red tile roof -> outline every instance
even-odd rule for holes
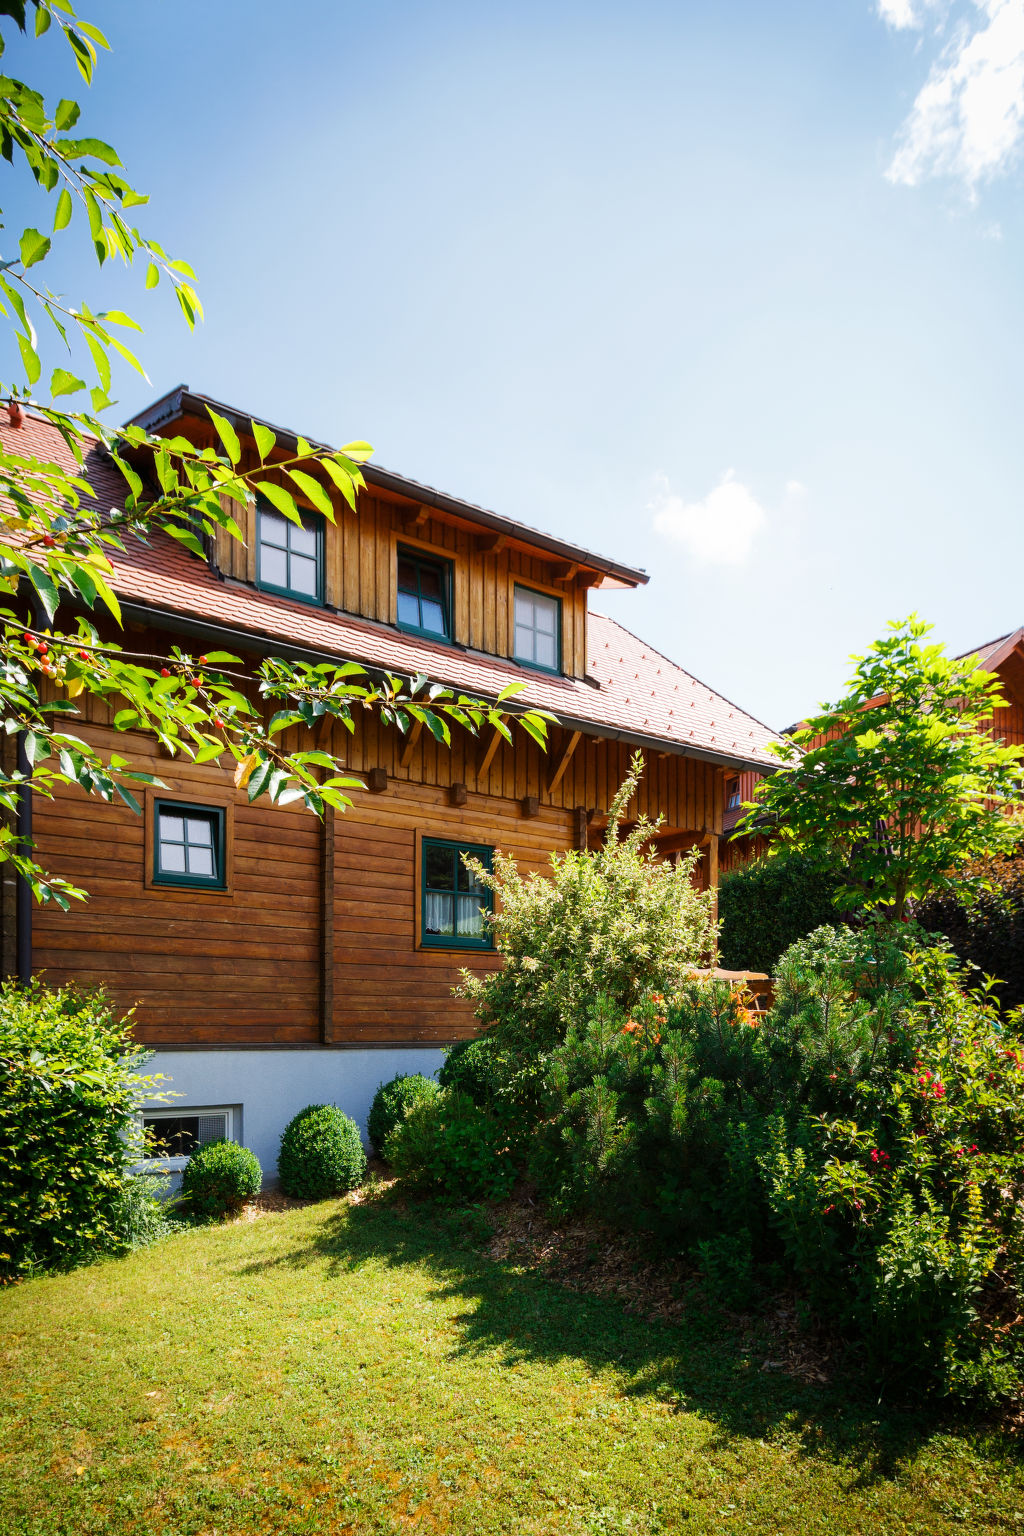
[[[470,694],[493,699],[510,681],[524,682],[515,704],[548,709],[565,723],[598,734],[657,744],[699,756],[766,768],[778,766],[766,746],[777,735],[607,616],[590,612],[588,630],[588,679],[559,678],[539,673],[509,660],[405,634],[398,629],[327,608],[314,607],[223,578],[173,540],[159,534],[148,546],[134,540],[125,555],[113,554],[116,589],[125,608],[134,604],[201,625],[222,626],[252,637],[256,649],[271,651],[274,644],[297,647],[324,656],[343,658],[410,676],[420,673]],[[67,464],[68,453],[56,431],[31,416],[19,432],[0,427],[0,437],[11,452],[32,452]],[[124,490],[117,468],[97,449],[87,457],[86,473],[103,508],[118,502]]]

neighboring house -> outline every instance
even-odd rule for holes
[[[120,1008],[136,1006],[136,1034],[181,1096],[162,1128],[173,1150],[224,1132],[251,1146],[272,1171],[283,1124],[307,1102],[334,1101],[362,1122],[377,1084],[400,1071],[435,1071],[442,1047],[472,1032],[474,1020],[452,991],[463,965],[482,972],[501,964],[482,918],[488,899],[461,867],[460,852],[511,851],[525,870],[543,870],[551,854],[595,841],[634,748],[643,749],[647,771],[632,814],[664,817],[657,845],[666,855],[699,844],[704,882],[715,884],[728,778],[768,766],[770,731],[612,620],[587,610],[590,589],[640,586],[646,574],[369,464],[355,514],[337,497],[335,527],[311,511],[304,532],[261,504],[249,516],[243,545],[218,533],[207,565],[162,535],[114,560],[127,649],[162,654],[175,642],[194,654],[225,648],[254,662],[268,653],[308,659],[349,659],[409,676],[420,673],[491,701],[513,680],[527,685],[516,700],[556,714],[547,755],[519,731],[510,747],[492,730],[480,739],[454,729],[450,751],[416,727],[405,737],[360,712],[354,736],[326,721],[316,743],[337,752],[368,784],[348,813],[319,819],[302,810],[249,803],[225,769],[173,759],[142,734],[117,737],[117,747],[167,786],[145,793],[145,817],[69,790],[34,803],[38,858],[91,892],[86,905],[35,908],[31,937],[34,968],[52,982],[103,984]],[[214,442],[205,398],[181,387],[135,418],[154,431]],[[113,465],[97,449],[86,468],[99,500],[107,505],[124,490]],[[38,419],[27,418],[18,445],[57,458],[65,454],[58,436]],[[79,730],[92,741],[114,745],[106,708],[89,699]],[[11,877],[4,899],[5,970],[13,968]],[[210,401],[232,423],[251,452],[251,417]],[[295,452],[295,435],[275,428],[280,455]]]
[[[988,733],[996,740],[1011,746],[1024,745],[1024,626],[981,646],[959,654],[961,659],[977,654],[983,669],[999,675],[1007,707],[996,712],[987,724]],[[723,838],[719,855],[720,872],[725,873],[763,852],[767,846],[767,839],[762,836],[742,835],[734,838],[729,835],[743,816],[742,805],[753,800],[755,786],[763,775],[757,769],[745,769],[727,777],[725,787],[725,813],[723,821]],[[784,736],[803,728],[803,721],[786,728]],[[818,745],[823,738],[817,737],[810,745]]]

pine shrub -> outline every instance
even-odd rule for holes
[[[206,1218],[219,1218],[238,1209],[249,1199],[258,1194],[262,1186],[262,1169],[257,1157],[251,1150],[226,1139],[218,1139],[201,1145],[191,1154],[182,1174],[181,1192],[195,1215]]]
[[[278,1160],[278,1171],[283,1193],[296,1198],[321,1199],[341,1194],[358,1185],[365,1173],[366,1157],[357,1125],[335,1105],[322,1104],[308,1106],[293,1118],[283,1132]]]
[[[375,1094],[367,1119],[367,1132],[370,1143],[377,1154],[381,1156],[387,1139],[412,1106],[435,1096],[439,1090],[437,1081],[420,1074],[399,1074],[387,1082],[380,1084]]]

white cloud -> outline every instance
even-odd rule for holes
[[[922,21],[920,10],[914,0],[877,0],[877,9],[879,16],[890,26],[898,30],[921,27]]]
[[[748,489],[734,478],[733,470],[729,470],[703,500],[689,503],[673,491],[666,477],[659,476],[656,494],[648,506],[656,532],[685,546],[693,557],[705,564],[741,564],[749,558],[756,535],[766,520],[765,510]]]
[[[951,176],[963,181],[972,195],[978,183],[1007,169],[1015,158],[1024,127],[1024,0],[973,0],[979,14],[974,28],[962,25],[931,71],[903,127],[900,144],[886,175],[893,182],[914,187],[930,176]],[[913,7],[902,0],[878,0],[884,10],[912,11]]]

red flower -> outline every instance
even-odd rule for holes
[[[936,1082],[933,1092],[936,1099],[941,1099],[945,1094],[946,1090],[944,1085],[940,1082]]]

